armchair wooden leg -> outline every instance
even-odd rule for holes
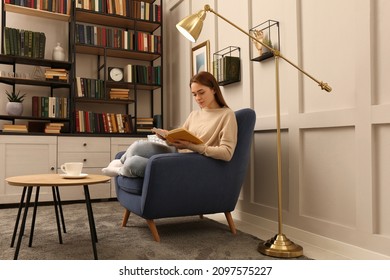
[[[125,211],[123,215],[122,223],[122,227],[126,227],[127,223],[128,220],[131,212],[127,209],[125,209]]]
[[[199,215],[200,219],[203,219],[205,217],[203,216],[205,215],[201,214]]]
[[[226,218],[231,231],[234,234],[236,234],[236,230],[235,225],[230,212],[226,212],[224,213]]]
[[[148,219],[146,220],[150,230],[152,234],[154,239],[156,242],[160,242],[160,238],[155,224],[154,220],[150,220]]]

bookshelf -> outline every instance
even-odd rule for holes
[[[71,21],[72,25],[70,39],[72,47],[72,59],[74,63],[74,76],[76,80],[74,98],[74,113],[75,117],[74,132],[83,134],[94,133],[116,135],[126,134],[141,135],[148,132],[138,127],[137,120],[146,118],[151,119],[156,115],[162,116],[163,100],[162,67],[162,0],[135,1],[118,1],[108,2],[99,0],[94,2],[76,1]],[[82,61],[82,56],[94,59],[92,63],[96,66],[92,73],[83,73],[78,61]],[[120,81],[112,81],[109,74],[112,68],[119,68],[125,78]],[[113,123],[105,124],[107,118],[115,121]],[[124,129],[120,129],[121,124]]]
[[[68,26],[69,34],[66,39],[68,43],[68,61],[55,61],[43,56],[27,55],[9,46],[1,44],[0,64],[12,69],[0,72],[0,83],[10,87],[15,91],[20,86],[31,88],[45,87],[49,89],[47,95],[39,100],[50,100],[64,111],[61,99],[57,97],[59,91],[62,98],[65,89],[67,102],[66,115],[60,114],[44,115],[42,105],[49,101],[38,101],[38,108],[35,94],[28,94],[28,100],[32,115],[10,116],[6,114],[0,115],[0,129],[2,123],[18,124],[32,121],[43,122],[59,122],[66,123],[60,133],[81,135],[96,134],[115,136],[127,135],[142,136],[146,131],[142,129],[137,130],[137,119],[157,119],[160,126],[162,124],[163,108],[163,80],[162,7],[163,1],[159,0],[75,1],[68,0],[46,1],[25,1],[18,5],[18,1],[4,0],[2,6],[2,39],[8,31],[7,14],[17,14],[33,18],[38,22],[41,18],[62,22]],[[59,76],[52,79],[39,78],[30,73],[22,76],[16,75],[20,66],[30,66],[45,73],[45,68],[58,69]],[[108,131],[103,129],[104,125],[92,122],[109,115],[114,114],[116,120],[122,119],[129,123],[122,123],[124,129]],[[109,70],[113,66],[127,71],[130,68],[131,74],[126,73],[126,79],[116,82],[109,79]],[[83,56],[94,61],[88,73],[83,73],[84,63]],[[67,80],[60,76],[61,71],[67,71]],[[79,127],[95,127],[96,129],[83,130]],[[49,39],[52,34],[45,34]],[[112,125],[119,127],[117,123]]]
[[[68,76],[72,71],[72,63],[68,61],[57,61],[45,58],[46,37],[51,35],[29,30],[28,22],[21,28],[8,26],[7,18],[12,17],[16,14],[24,15],[29,18],[40,19],[40,18],[53,20],[62,24],[69,26],[70,22],[69,9],[64,9],[62,13],[29,7],[20,6],[12,4],[13,0],[2,2],[2,24],[1,33],[3,38],[2,42],[0,58],[0,82],[4,90],[18,92],[21,87],[26,95],[23,107],[29,106],[33,107],[33,100],[36,91],[46,92],[44,98],[48,100],[57,100],[52,104],[52,114],[46,114],[42,111],[49,111],[49,107],[42,107],[39,114],[32,114],[33,108],[24,108],[29,112],[19,116],[12,116],[5,114],[0,114],[0,119],[2,123],[0,129],[12,125],[22,125],[29,128],[28,133],[32,132],[37,133],[45,133],[44,126],[50,123],[59,123],[63,124],[63,128],[61,132],[71,132],[70,103],[70,97],[72,89],[72,82],[71,76]],[[59,80],[55,79],[47,80],[44,75],[40,76],[35,75],[38,73],[44,74],[44,70],[49,68],[56,69],[62,69],[67,75],[67,79],[63,80]],[[36,124],[40,124],[41,130],[37,130],[30,131],[30,128],[37,127]],[[38,38],[39,34],[42,40],[38,43],[34,44],[34,40]],[[60,97],[64,102],[59,108],[58,106]],[[40,107],[46,103],[43,101]],[[6,133],[7,129],[1,132]]]

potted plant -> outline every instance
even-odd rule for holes
[[[22,115],[23,111],[23,105],[22,103],[26,95],[27,94],[21,94],[21,92],[19,90],[16,94],[14,91],[10,92],[9,92],[6,90],[5,92],[7,96],[9,102],[6,105],[6,111],[8,114],[9,115],[14,116],[18,116]]]

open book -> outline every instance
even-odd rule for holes
[[[161,136],[167,140],[169,142],[173,142],[176,140],[181,140],[188,141],[195,144],[199,144],[203,143],[203,141],[193,134],[184,128],[179,128],[171,130],[167,132],[161,129],[157,128],[152,128],[151,131]]]

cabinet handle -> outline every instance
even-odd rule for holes
[[[87,158],[86,160],[84,157],[83,162],[87,162]]]
[[[52,170],[52,171],[56,169],[53,167],[51,167],[50,170]]]
[[[87,147],[87,143],[83,143],[84,148],[86,145]]]

